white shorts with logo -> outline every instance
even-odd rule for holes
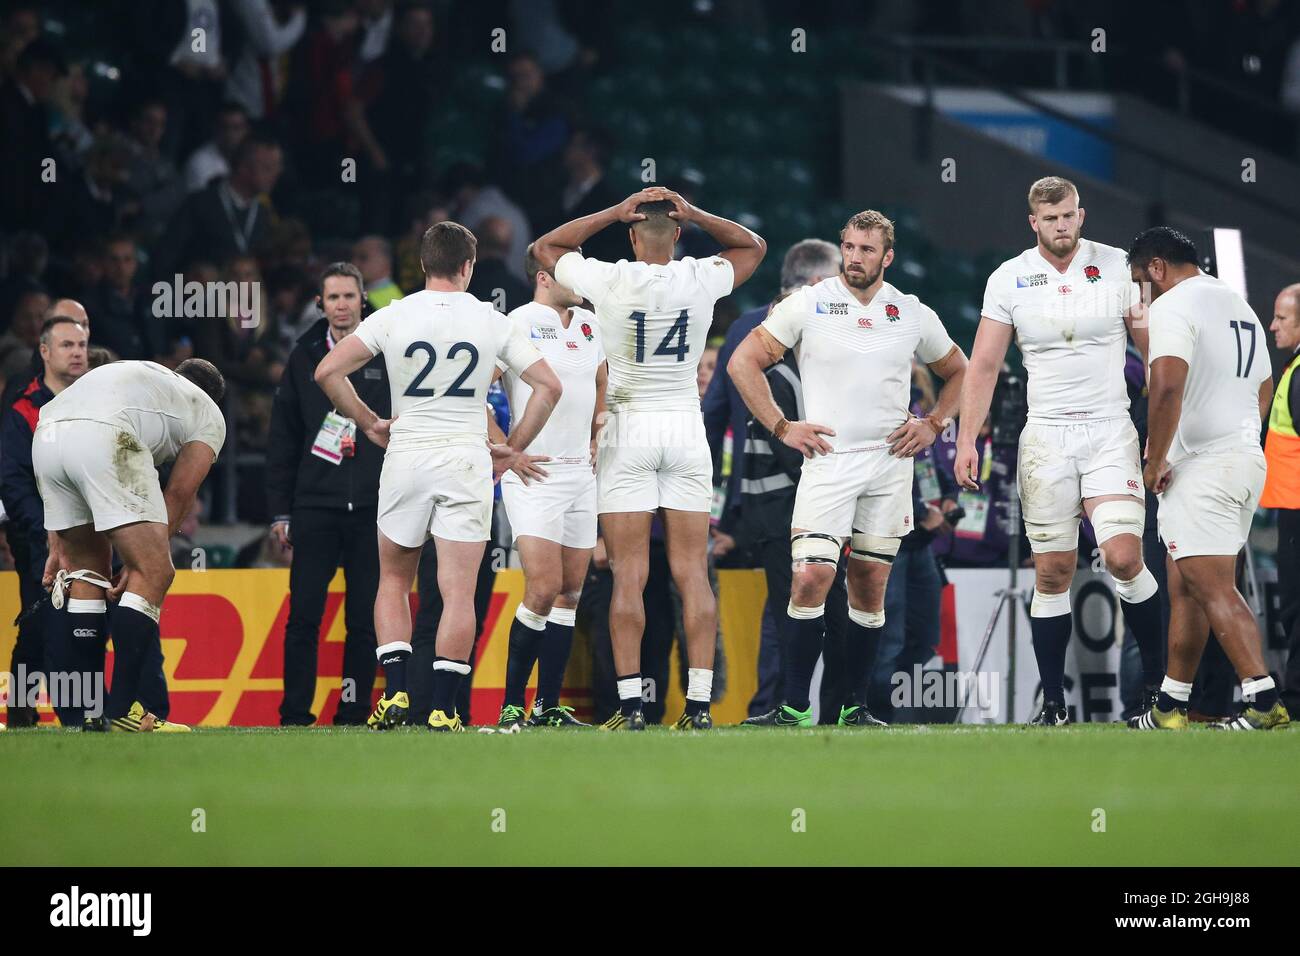
[[[512,472],[507,472],[501,479],[502,497],[514,540],[524,536],[532,536],[552,541],[571,548],[594,548],[597,540],[596,479],[589,464],[548,462],[541,465],[548,473],[546,479],[525,484]]]
[[[490,537],[493,494],[492,458],[485,444],[450,443],[439,447],[387,451],[380,475],[377,525],[385,536],[403,547],[414,548],[423,546],[431,535],[454,541],[486,541]]]
[[[1230,454],[1210,454],[1186,458],[1172,466],[1169,485],[1159,496],[1157,519],[1159,534],[1173,559],[1207,555],[1236,555],[1245,544],[1264,484],[1266,469],[1265,457],[1257,451],[1244,450]]]
[[[1027,423],[1019,439],[1018,471],[1019,491],[1026,531],[1032,551],[1068,551],[1077,547],[1077,529],[1084,499],[1107,495],[1128,495],[1144,501],[1144,494],[1137,431],[1128,417],[1065,424]],[[1069,542],[1061,547],[1062,533],[1069,535]],[[1072,530],[1063,531],[1065,525],[1072,525]],[[1053,539],[1050,543],[1043,540],[1047,535]]]
[[[846,538],[856,531],[884,537],[902,538],[913,529],[912,491],[914,459],[891,456],[886,445],[856,451],[847,451],[806,459],[802,467],[793,510],[792,528]]]
[[[712,499],[712,459],[699,410],[621,410],[609,415],[600,433],[597,461],[598,513],[652,511],[660,508],[709,513]]]
[[[137,522],[167,523],[166,505],[151,452],[135,436],[112,425],[90,420],[70,420],[39,424],[33,437],[32,458],[38,489],[44,505],[45,528],[52,532],[94,523],[95,531],[106,531]]]

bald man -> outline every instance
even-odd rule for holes
[[[1288,710],[1300,708],[1300,438],[1296,435],[1300,424],[1300,382],[1293,381],[1300,357],[1300,282],[1286,287],[1276,296],[1273,319],[1269,327],[1279,352],[1288,357],[1280,374],[1268,417],[1265,453],[1268,469],[1260,505],[1277,509],[1278,521],[1277,563],[1281,621],[1290,641],[1281,697]]]

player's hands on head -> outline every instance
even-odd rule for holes
[[[678,193],[664,188],[662,198],[672,202],[675,208],[668,216],[682,224],[693,219],[697,210]]]
[[[394,418],[390,419],[378,419],[372,424],[364,429],[365,435],[380,448],[387,448],[390,436],[391,426],[398,419]]]
[[[959,443],[954,465],[954,477],[960,487],[970,490],[979,490],[979,484],[976,477],[979,472],[979,456],[973,444],[965,445]]]
[[[662,187],[651,187],[633,194],[626,199],[616,207],[619,221],[629,223],[644,220],[647,215],[637,212],[637,207],[643,203],[655,201],[665,198],[662,194]]]
[[[799,451],[807,458],[811,459],[817,455],[831,454],[833,447],[820,436],[827,435],[832,437],[836,434],[834,430],[824,425],[803,421],[791,422],[781,438],[782,442],[789,447]]]
[[[1153,493],[1158,494],[1163,493],[1167,488],[1171,479],[1171,469],[1166,461],[1148,461],[1143,470],[1144,486]]]
[[[924,419],[912,417],[888,436],[887,440],[890,444],[890,454],[896,457],[912,457],[933,444],[937,436],[933,429]]]

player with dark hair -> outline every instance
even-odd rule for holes
[[[1246,301],[1222,280],[1201,272],[1196,247],[1184,234],[1168,227],[1153,227],[1136,237],[1127,255],[1133,280],[1149,288],[1150,369],[1146,487],[1159,496],[1158,527],[1167,550],[1170,607],[1168,667],[1155,702],[1128,722],[1133,729],[1184,729],[1188,726],[1187,701],[1211,628],[1241,681],[1243,705],[1240,715],[1213,723],[1212,728],[1235,730],[1264,730],[1285,727],[1291,721],[1263,659],[1260,636],[1254,614],[1235,585],[1237,553],[1244,547],[1265,480],[1267,464],[1258,438],[1272,398],[1272,381],[1263,326]]]
[[[646,618],[642,595],[648,575],[650,530],[655,511],[662,513],[670,567],[682,599],[689,662],[685,712],[675,726],[679,729],[707,729],[713,725],[709,712],[716,633],[716,603],[708,576],[707,551],[712,490],[712,460],[703,425],[696,375],[716,302],[749,278],[765,256],[765,240],[743,226],[693,207],[674,191],[652,186],[603,211],[568,222],[538,239],[532,248],[543,270],[553,270],[557,282],[594,303],[609,365],[606,423],[600,433],[597,463],[598,509],[615,582],[609,619],[621,709],[603,726],[610,730],[643,730],[640,646]],[[611,263],[584,257],[579,248],[590,236],[617,222],[627,223],[634,260]],[[694,222],[724,248],[716,257],[674,259],[674,249],[683,225]]]
[[[115,663],[111,689],[103,716],[86,722],[87,730],[188,731],[184,725],[169,723],[146,711],[138,699],[139,686],[159,638],[158,623],[162,602],[175,575],[168,542],[193,505],[198,490],[224,443],[226,428],[220,405],[225,390],[223,375],[205,359],[187,359],[174,372],[153,362],[119,361],[87,372],[43,406],[33,441],[32,460],[44,508],[50,553],[44,577],[55,611],[68,607],[59,624],[68,643],[100,640],[104,632],[107,598],[120,599],[114,618]],[[124,567],[114,582],[109,581],[111,550],[119,553]],[[173,461],[166,489],[161,487],[155,467]]]
[[[1013,336],[1021,349],[1028,378],[1028,418],[1019,440],[1018,489],[1036,574],[1030,617],[1033,646],[1042,685],[1043,707],[1030,723],[1041,726],[1061,726],[1070,722],[1064,691],[1066,652],[1072,628],[1071,586],[1077,562],[1078,529],[1081,513],[1090,519],[1107,569],[1114,579],[1123,617],[1139,645],[1147,699],[1153,699],[1161,675],[1161,619],[1157,581],[1143,562],[1141,542],[1146,519],[1137,431],[1128,413],[1129,400],[1124,371],[1128,335],[1145,356],[1148,332],[1136,315],[1137,297],[1122,250],[1081,237],[1086,214],[1074,183],[1056,176],[1034,182],[1028,194],[1028,222],[1037,244],[999,266],[988,279],[966,387],[962,396],[955,475],[962,488],[978,490],[979,457],[974,444],[988,411],[1000,369]]]
[[[528,458],[523,451],[540,431],[563,394],[560,382],[534,346],[504,315],[465,292],[474,270],[477,243],[472,233],[459,223],[443,222],[432,226],[422,237],[420,259],[426,278],[425,289],[396,301],[370,316],[322,360],[314,376],[339,413],[352,421],[370,440],[387,449],[380,477],[378,513],[380,580],[375,605],[375,631],[387,686],[369,724],[379,730],[405,723],[410,709],[405,670],[412,651],[409,596],[424,545],[432,535],[438,557],[438,582],[444,608],[439,622],[429,729],[440,732],[461,732],[465,728],[454,704],[461,679],[470,673],[470,654],[477,628],[473,600],[476,578],[490,529],[494,476]],[[486,426],[485,397],[499,359],[534,391],[506,443],[489,446]],[[348,376],[382,353],[389,378],[393,419],[383,419],[360,398]]]
[[[534,343],[560,379],[564,394],[549,421],[528,449],[546,461],[544,479],[532,482],[528,473],[507,472],[501,479],[502,498],[525,576],[525,590],[510,630],[505,693],[498,726],[509,731],[520,728],[528,717],[523,706],[526,685],[535,661],[539,667],[537,691],[530,726],[584,727],[559,700],[572,643],[577,605],[597,538],[595,459],[596,434],[604,412],[607,368],[595,315],[582,307],[582,297],[561,285],[537,260],[530,245],[524,264],[535,284],[533,300],[513,310],[508,317]],[[504,383],[513,415],[526,408],[531,389],[518,376],[503,369]]]

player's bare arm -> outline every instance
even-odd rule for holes
[[[825,435],[834,436],[835,432],[827,426],[803,421],[789,422],[773,398],[764,370],[782,358],[786,348],[762,326],[754,329],[739,345],[728,363],[728,372],[746,404],[760,424],[786,445],[799,451],[808,459],[818,454],[828,454],[834,449],[820,436]]]
[[[1189,370],[1187,361],[1174,356],[1161,356],[1151,364],[1150,371],[1148,418],[1148,458],[1143,475],[1146,488],[1154,493],[1161,493],[1169,482],[1169,469],[1167,455],[1177,430],[1181,414],[1184,390]]]
[[[977,476],[979,468],[978,454],[975,448],[975,440],[988,415],[997,378],[1013,336],[1013,326],[982,316],[968,366],[964,373],[959,402],[959,428],[954,473],[959,486],[972,490],[978,490]]]
[[[492,457],[494,483],[499,481],[502,475],[507,471],[514,471],[524,484],[528,485],[531,480],[543,480],[550,474],[544,469],[539,467],[539,463],[551,460],[549,456],[531,455],[522,450],[517,450],[509,445],[507,436],[497,423],[493,408],[485,403],[489,452]],[[501,371],[498,367],[493,373],[492,382],[495,383],[501,376]]]
[[[176,534],[181,523],[194,505],[199,488],[211,469],[215,456],[210,446],[200,441],[192,441],[183,445],[174,461],[163,496],[166,506],[169,537]]]
[[[1274,389],[1272,378],[1267,378],[1261,384],[1259,390],[1259,406],[1261,422],[1267,424],[1271,408]]]
[[[890,454],[896,457],[912,457],[933,444],[956,412],[968,364],[967,356],[955,344],[946,356],[935,362],[928,364],[928,368],[943,380],[944,384],[936,400],[936,407],[924,418],[912,417],[887,437],[890,444]]]
[[[561,398],[563,389],[560,380],[545,359],[539,359],[522,372],[521,379],[533,389],[521,417],[512,429],[506,444],[515,451],[523,451],[538,435]]]
[[[737,288],[751,276],[766,255],[766,242],[762,237],[738,223],[712,214],[690,204],[676,192],[664,189],[662,197],[673,203],[675,210],[668,215],[680,224],[694,222],[723,247],[718,256],[728,260],[733,266],[733,288]]]
[[[381,448],[387,448],[391,421],[382,419],[361,400],[348,376],[368,364],[373,357],[369,349],[356,336],[348,336],[326,355],[316,368],[314,379],[340,414],[354,421],[366,436]]]
[[[1149,351],[1149,335],[1148,322],[1146,316],[1145,307],[1139,304],[1125,314],[1125,321],[1128,331],[1140,353],[1145,367],[1148,360]]]
[[[533,245],[533,252],[539,262],[548,271],[553,270],[556,262],[565,254],[575,251],[589,238],[608,226],[618,222],[630,223],[646,219],[645,214],[637,212],[637,207],[643,203],[664,199],[662,187],[652,187],[633,194],[617,205],[561,225],[536,240]]]
[[[606,391],[608,379],[608,362],[602,362],[596,371],[596,398],[593,410],[590,444],[590,461],[594,472],[596,461],[599,433],[606,420]]]

